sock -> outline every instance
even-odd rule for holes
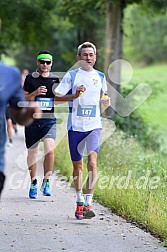
[[[84,202],[84,198],[82,192],[82,190],[81,190],[77,192],[77,202]]]
[[[37,179],[33,179],[35,180],[32,180],[32,184],[35,185],[37,184]]]
[[[50,179],[48,179],[44,178],[42,183],[50,182]]]
[[[12,139],[9,139],[9,142],[12,143]]]
[[[45,179],[44,181],[48,184],[49,182],[50,184],[50,179]]]
[[[86,200],[85,205],[92,205],[92,202],[93,194],[86,194]]]

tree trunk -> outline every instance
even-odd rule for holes
[[[81,26],[81,24],[78,25],[77,34],[78,45],[79,45],[84,42],[88,41],[94,43],[95,45],[97,40],[96,37],[96,27],[94,23],[89,24],[91,27],[91,29],[88,29],[88,27],[81,29],[82,24]]]
[[[124,0],[120,0],[116,2],[112,3],[111,0],[107,2],[106,19],[106,25],[105,46],[105,60],[104,71],[106,75],[107,81],[112,86],[108,88],[109,92],[109,96],[111,97],[111,107],[107,109],[106,113],[105,114],[106,117],[110,118],[114,115],[115,111],[114,109],[116,106],[117,92],[114,92],[114,89],[119,92],[120,91],[121,67],[120,60],[119,63],[114,65],[114,70],[109,67],[112,62],[119,59],[122,59],[122,55],[123,35],[122,23],[123,17],[123,11],[125,7],[125,2]],[[110,77],[110,79],[108,75],[112,76]],[[115,80],[113,83],[113,79]]]

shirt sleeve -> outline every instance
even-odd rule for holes
[[[58,86],[55,88],[54,92],[56,96],[63,96],[67,94],[72,88],[72,82],[70,73],[69,72],[65,74],[65,75]]]
[[[9,105],[14,108],[18,109],[21,108],[19,109],[23,108],[21,106],[21,102],[19,105],[19,102],[25,101],[24,95],[23,94],[23,90],[21,88],[17,88],[15,91],[15,94],[11,97],[9,101]]]
[[[22,108],[19,106],[19,102],[24,101],[25,101],[24,95],[23,93],[23,89],[21,83],[21,75],[19,71],[16,71],[14,68],[13,75],[13,81],[15,84],[15,88],[12,93],[9,99],[9,105],[14,108],[19,109],[17,108]]]
[[[31,90],[30,78],[30,74],[26,76],[23,87],[24,91],[28,92],[29,93],[33,92]]]

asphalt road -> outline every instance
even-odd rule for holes
[[[96,213],[96,217],[90,220],[76,220],[74,216],[75,206],[75,193],[73,188],[69,187],[68,183],[60,182],[59,179],[53,176],[52,184],[53,188],[53,196],[49,197],[44,196],[39,192],[38,198],[34,200],[28,198],[29,178],[26,165],[26,151],[24,143],[23,128],[19,127],[18,135],[14,137],[14,146],[6,148],[7,166],[6,173],[7,179],[0,203],[0,251],[9,252],[56,251],[79,252],[77,251],[104,252],[163,252],[167,251],[158,240],[142,230],[113,214],[106,208],[94,202],[94,209]],[[42,159],[39,154],[38,171],[39,182],[40,181],[42,172]]]

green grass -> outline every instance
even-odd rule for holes
[[[166,199],[167,195],[166,186],[167,173],[166,168],[166,157],[154,153],[150,151],[143,150],[137,143],[135,139],[131,138],[124,138],[124,135],[117,131],[111,138],[107,140],[101,148],[98,158],[98,166],[101,171],[102,169],[103,174],[109,176],[111,182],[111,177],[117,178],[111,186],[107,185],[103,190],[97,185],[95,194],[101,202],[112,209],[113,211],[131,221],[134,221],[141,225],[146,229],[162,238],[164,241],[167,237],[167,232],[166,228],[167,224],[167,204]],[[107,152],[109,155],[105,156]]]

